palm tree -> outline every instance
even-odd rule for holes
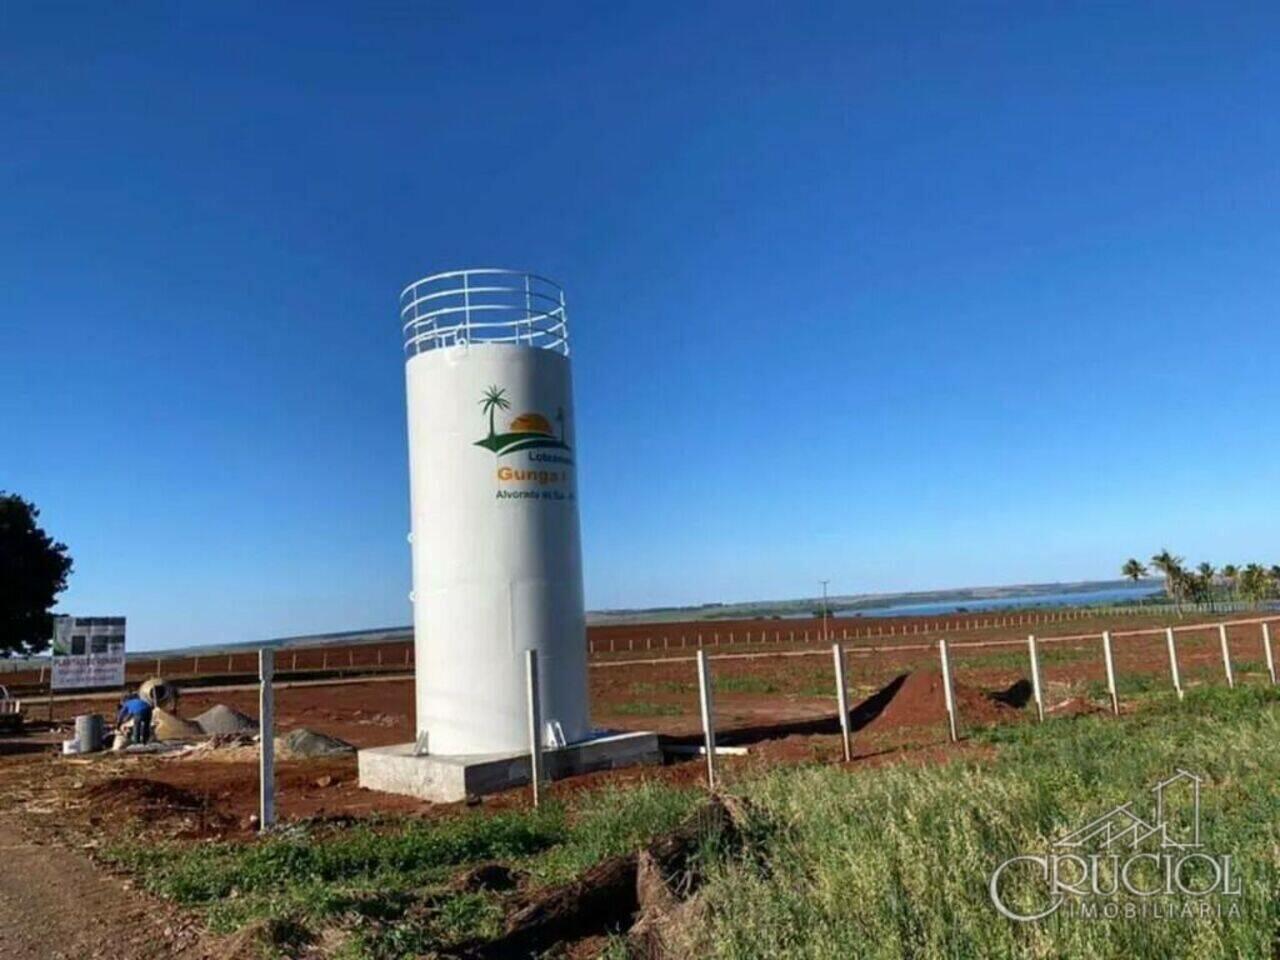
[[[510,403],[505,397],[505,389],[500,388],[492,384],[484,393],[480,404],[484,413],[489,415],[489,438],[492,439],[495,435],[495,425],[494,418],[496,409],[506,410],[510,408]]]
[[[1213,590],[1216,574],[1216,569],[1210,562],[1203,562],[1198,565],[1197,570],[1200,578],[1203,584],[1203,590],[1204,596],[1210,604],[1211,609],[1213,609]]]
[[[1165,580],[1165,592],[1177,606],[1179,615],[1181,615],[1181,601],[1186,589],[1186,574],[1182,567],[1183,558],[1172,555],[1166,548],[1151,558],[1151,563],[1163,576]]]
[[[1222,569],[1222,574],[1231,595],[1234,599],[1237,591],[1237,582],[1239,575],[1239,570],[1237,566],[1233,564],[1226,564]]]
[[[1135,558],[1129,558],[1122,567],[1122,575],[1136,583],[1148,574],[1147,567]]]
[[[1240,592],[1254,607],[1268,596],[1270,585],[1267,571],[1260,564],[1252,563],[1246,566],[1240,577]]]

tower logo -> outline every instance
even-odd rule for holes
[[[505,390],[493,384],[484,392],[479,403],[482,408],[482,415],[487,415],[489,430],[487,437],[475,442],[475,445],[491,450],[498,458],[510,453],[528,450],[548,448],[569,451],[570,447],[564,441],[564,409],[558,409],[555,417],[557,428],[553,429],[547,417],[538,412],[523,412],[512,419],[505,432],[497,432],[496,417],[499,411],[505,412],[512,407]]]

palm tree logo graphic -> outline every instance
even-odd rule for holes
[[[489,420],[489,434],[487,440],[492,441],[495,436],[495,410],[500,409],[504,411],[510,409],[510,402],[506,399],[505,390],[494,385],[489,387],[484,393],[480,402],[484,413],[487,413]]]
[[[547,448],[570,449],[564,438],[564,408],[558,408],[556,417],[559,433],[554,432],[550,422],[545,416],[537,412],[524,412],[513,418],[505,432],[497,432],[496,412],[509,410],[512,404],[507,398],[505,389],[492,384],[483,393],[479,403],[482,409],[482,414],[488,417],[489,433],[484,439],[476,441],[475,445],[490,449],[497,456],[528,449]]]

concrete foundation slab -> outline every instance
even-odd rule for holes
[[[521,753],[492,755],[414,756],[414,744],[408,743],[358,751],[359,784],[363,788],[412,796],[436,802],[462,801],[469,795],[482,795],[530,783],[530,755]],[[555,779],[602,770],[662,762],[657,734],[649,732],[608,734],[563,747],[546,750],[543,755],[547,779]]]

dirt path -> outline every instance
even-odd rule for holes
[[[205,941],[198,927],[166,906],[124,886],[122,881],[96,868],[86,857],[69,849],[30,840],[14,816],[0,816],[0,957],[12,960],[206,960],[219,956],[219,946]]]

